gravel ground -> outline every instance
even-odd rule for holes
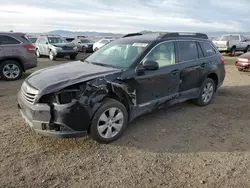
[[[250,129],[248,120],[250,88],[249,72],[239,73],[234,66],[235,58],[226,57],[226,66],[227,76],[224,84],[217,93],[211,105],[202,108],[196,106],[189,102],[177,105],[167,109],[160,110],[146,116],[140,117],[131,124],[121,139],[108,145],[99,144],[87,138],[73,139],[59,139],[41,136],[31,131],[19,115],[16,102],[17,93],[23,80],[12,82],[0,81],[0,102],[1,106],[0,115],[0,187],[103,187],[172,187],[176,188],[181,187],[235,187],[239,188],[250,187],[249,179],[250,175]],[[64,60],[52,62],[42,57],[39,61],[38,69],[56,64],[69,62]],[[27,77],[32,70],[25,74],[23,78]]]

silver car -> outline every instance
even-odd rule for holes
[[[0,77],[5,80],[15,80],[19,79],[22,75],[22,73],[29,69],[33,68],[37,66],[37,58],[35,52],[35,47],[28,39],[24,33],[4,32],[0,32]]]
[[[43,35],[39,36],[36,42],[36,51],[37,57],[40,57],[42,55],[50,56],[48,57],[52,60],[56,60],[57,57],[61,57],[70,56],[70,59],[74,60],[78,54],[78,50],[77,46],[72,43],[68,43],[65,39],[61,37],[56,35]]]

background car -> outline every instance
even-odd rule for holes
[[[105,45],[113,41],[115,39],[109,39],[103,38],[105,39],[102,39],[97,42],[93,44],[93,51],[96,51]]]
[[[229,53],[233,56],[235,55],[237,51],[242,51],[246,53],[247,52],[250,50],[250,43],[247,39],[247,38],[242,35],[232,34],[227,34],[229,35],[224,35],[213,40],[213,42],[220,52],[224,52]]]
[[[1,33],[0,31],[0,77],[5,80],[15,80],[19,79],[22,75],[22,73],[29,69],[33,68],[37,66],[37,58],[35,54],[35,47],[28,39],[24,33],[13,33],[15,32]]]
[[[70,56],[70,59],[75,60],[78,53],[78,51],[77,46],[72,43],[68,43],[63,37],[56,35],[42,35],[40,36],[39,36],[36,42],[36,51],[37,57],[40,57],[42,55],[50,56],[48,57],[52,60],[56,60],[56,57],[61,57]]]
[[[75,38],[71,37],[64,37],[65,39],[68,43],[72,42]]]
[[[72,42],[73,44],[77,46],[78,50],[78,51],[83,52],[89,52],[89,53],[93,52],[93,47],[94,41],[91,40],[87,38],[80,37],[76,37]]]
[[[236,62],[235,65],[238,69],[239,71],[250,70],[250,52],[246,53],[245,53],[238,57]]]
[[[27,37],[32,44],[35,44],[37,39],[37,37],[33,36],[27,36]]]

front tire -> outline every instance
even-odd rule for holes
[[[51,61],[52,59],[52,61],[56,60],[56,58],[51,50],[49,53],[49,57]]]
[[[36,56],[39,58],[41,55],[38,48],[37,50],[36,48]]]
[[[75,60],[76,59],[76,55],[71,55],[70,58],[71,60]]]
[[[0,66],[0,75],[3,80],[10,81],[17,80],[21,77],[23,72],[19,62],[12,60],[7,60],[3,62]]]
[[[82,52],[85,53],[87,52],[87,49],[84,45],[82,48]]]
[[[126,128],[128,123],[128,114],[127,110],[123,104],[115,100],[111,99],[106,99],[101,107],[98,109],[93,118],[90,129],[90,137],[98,142],[103,143],[109,143],[121,137],[122,134]]]
[[[206,106],[211,103],[212,100],[215,92],[215,84],[214,80],[210,79],[212,78],[207,78],[202,85],[200,89],[200,92],[198,98],[194,100],[195,104],[199,105],[200,106]]]

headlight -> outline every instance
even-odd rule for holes
[[[57,98],[59,103],[62,104],[66,104],[71,103],[73,99],[79,99],[81,95],[81,91],[79,90],[66,90],[64,91],[63,91],[57,94]]]
[[[76,50],[79,48],[75,47],[72,49]]]

